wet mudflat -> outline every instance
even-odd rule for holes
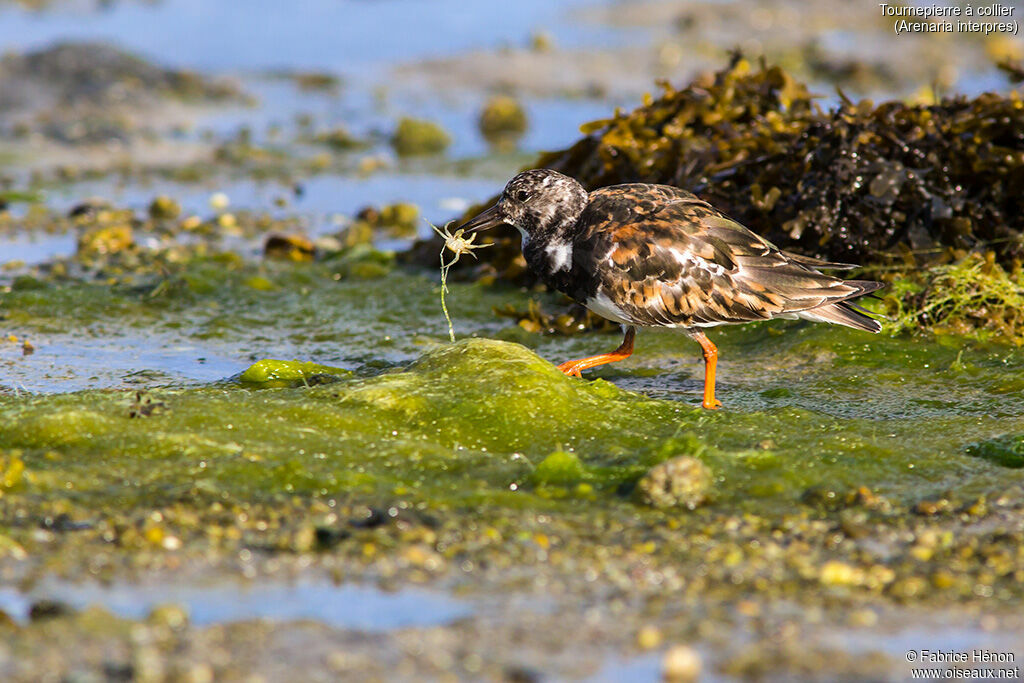
[[[527,311],[564,312],[563,298],[489,277],[451,282],[447,302],[459,341],[449,343],[436,270],[408,264],[401,253],[415,237],[492,195],[515,169],[578,138],[577,126],[637,97],[657,75],[683,75],[670,47],[693,21],[716,36],[711,8],[700,6],[688,20],[666,4],[632,4],[629,22],[609,21],[605,9],[579,4],[546,18],[530,11],[498,23],[477,43],[360,42],[360,69],[320,59],[316,40],[287,42],[273,61],[264,50],[182,52],[147,31],[191,3],[122,4],[102,13],[57,2],[40,12],[2,7],[0,17],[27,53],[59,37],[106,39],[155,58],[158,68],[101,50],[103,68],[128,85],[71,91],[56,52],[5,67],[29,85],[2,132],[4,187],[0,245],[0,676],[9,680],[70,679],[206,680],[466,677],[517,680],[576,678],[653,680],[672,670],[680,680],[793,679],[906,679],[908,649],[989,650],[1024,654],[1020,609],[1024,576],[1024,363],[1019,347],[991,334],[910,333],[894,322],[878,336],[790,321],[718,330],[720,412],[699,409],[702,367],[696,344],[671,332],[641,331],[633,358],[569,380],[551,364],[614,348],[618,333],[546,334]],[[531,116],[526,134],[511,146],[492,147],[477,129],[476,110],[496,79],[487,58],[525,65],[508,84]],[[627,76],[596,67],[567,74],[548,68],[568,51],[640,65]],[[921,74],[890,76],[868,62],[843,87],[896,92]],[[791,63],[827,81],[849,56],[840,42],[822,47],[830,59],[790,53]],[[396,143],[400,119],[411,114],[437,121],[452,139],[445,154],[399,154],[438,145],[438,131],[420,126],[412,139]],[[56,93],[94,108],[86,122],[45,115]],[[161,87],[124,103],[118,97],[142,73]],[[524,73],[555,74],[554,83],[515,84]],[[661,40],[648,55],[631,48],[637,35]],[[983,71],[985,45],[974,45],[971,67]],[[409,3],[387,5],[399,27]],[[464,73],[462,91],[444,85],[451,73]],[[981,75],[949,81],[969,92]]]

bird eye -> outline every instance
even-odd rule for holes
[[[529,193],[524,190],[520,190],[516,192],[516,199],[521,202],[526,201],[529,197]]]

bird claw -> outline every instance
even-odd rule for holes
[[[574,361],[567,361],[557,366],[557,368],[567,376],[574,377],[582,379],[581,370],[579,369]]]
[[[718,399],[713,399],[709,402],[706,398],[702,403],[702,408],[710,410],[716,410],[724,405]]]

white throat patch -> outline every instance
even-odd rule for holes
[[[573,252],[572,244],[568,242],[554,242],[545,248],[545,252],[547,253],[552,272],[557,272],[563,270],[570,270],[572,262]]]

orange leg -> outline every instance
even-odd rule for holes
[[[701,345],[705,362],[705,376],[703,402],[702,404],[705,409],[716,409],[722,405],[715,397],[716,369],[718,354],[717,347],[708,339],[702,331],[690,332],[690,336]]]
[[[572,361],[567,361],[559,365],[558,369],[568,376],[581,377],[581,371],[589,368],[622,360],[629,357],[633,351],[635,332],[635,327],[628,327],[622,344],[616,349],[610,353],[603,354]]]

